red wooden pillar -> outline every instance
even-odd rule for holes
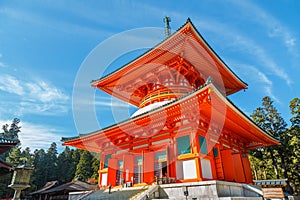
[[[168,173],[168,177],[176,178],[176,159],[177,161],[176,157],[177,155],[176,150],[176,146],[175,148],[176,143],[174,142],[174,138],[171,138],[171,142],[168,147],[167,150],[167,157]]]
[[[242,161],[245,175],[246,181],[246,183],[251,183],[253,182],[252,171],[250,165],[250,163],[248,158],[248,154],[244,153],[242,156]]]
[[[230,149],[225,149],[220,151],[222,160],[222,164],[224,172],[224,177],[225,181],[236,181],[235,178],[235,172],[233,160],[232,154],[232,150]]]
[[[124,162],[123,166],[124,164],[123,170],[124,172],[123,176],[126,184],[127,181],[128,182],[132,182],[132,180],[134,176],[134,155],[127,154],[125,155],[124,156]]]
[[[115,186],[116,186],[117,171],[118,167],[118,159],[112,158],[111,157],[108,161],[108,185]]]
[[[198,157],[196,158],[195,159],[196,167],[197,177],[197,181],[202,181],[202,172],[201,159],[202,158]]]
[[[154,167],[155,157],[155,153],[153,152],[146,152],[148,153],[144,153],[143,164],[144,170],[143,168],[144,176],[144,182],[148,184],[152,184],[155,180],[154,179]]]
[[[101,159],[100,159],[100,161],[99,161],[99,170],[98,170],[99,177],[98,177],[98,186],[101,187],[101,177],[102,177],[101,172],[100,172],[102,168],[101,168]],[[100,155],[101,156],[101,154]],[[101,157],[100,158],[101,158]]]

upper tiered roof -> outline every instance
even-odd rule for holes
[[[234,74],[203,38],[189,19],[185,24],[169,37],[156,46],[134,60],[130,62],[114,72],[98,80],[92,81],[92,86],[100,89],[115,97],[139,107],[151,90],[158,85],[167,88],[173,89],[170,85],[166,85],[165,81],[170,79],[173,84],[178,86],[183,79],[187,80],[186,88],[189,92],[194,89],[196,89],[206,81],[210,77],[213,79],[215,84],[224,94],[229,95],[243,89],[247,89],[247,84],[242,81],[238,76]]]

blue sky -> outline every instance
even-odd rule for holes
[[[69,0],[53,1],[45,0],[41,1],[27,0],[29,1],[0,0],[0,124],[9,123],[15,116],[22,120],[22,131],[20,135],[22,147],[28,146],[33,150],[37,148],[48,148],[51,142],[56,142],[60,145],[61,137],[75,136],[79,133],[94,131],[97,127],[89,124],[89,115],[84,116],[85,120],[79,128],[73,118],[72,105],[74,83],[87,57],[95,48],[115,35],[132,29],[150,27],[163,28],[163,16],[171,16],[171,29],[176,30],[186,22],[188,16],[205,39],[215,51],[239,77],[249,85],[249,89],[228,97],[249,116],[255,108],[261,105],[261,99],[267,95],[271,96],[275,105],[287,122],[290,118],[288,105],[290,100],[295,97],[299,97],[300,75],[299,61],[300,55],[299,41],[300,37],[300,2],[296,0],[258,1],[239,0],[163,1],[73,1]],[[125,118],[135,110],[121,102],[112,100],[109,96],[90,88],[95,96],[95,113],[100,127],[105,127]],[[91,75],[85,78],[90,81],[98,78],[102,75],[115,69],[141,53],[144,49],[122,55],[107,66],[96,66],[104,73]],[[163,30],[160,35],[153,35],[153,42],[160,41],[163,37]],[[111,50],[118,49],[121,43],[110,46]]]

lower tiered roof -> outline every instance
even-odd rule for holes
[[[116,149],[128,142],[128,138],[139,138],[144,139],[148,137],[155,137],[159,136],[160,132],[165,130],[167,123],[179,123],[184,119],[188,118],[192,120],[190,123],[197,126],[201,126],[204,121],[206,124],[206,132],[212,132],[216,135],[220,136],[225,134],[238,139],[245,144],[246,149],[253,149],[261,147],[280,144],[279,141],[274,138],[259,127],[239,109],[225,96],[217,88],[213,83],[207,83],[196,90],[190,93],[185,96],[159,107],[108,127],[88,134],[81,134],[76,137],[66,138],[62,138],[63,145],[73,146],[74,147],[91,151],[98,152],[105,150],[103,144],[106,143],[113,143]],[[155,130],[153,134],[150,136],[145,135],[146,130]]]

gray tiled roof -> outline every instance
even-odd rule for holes
[[[10,144],[19,143],[19,140],[15,139],[9,139],[2,137],[0,137],[0,143],[6,143]]]

